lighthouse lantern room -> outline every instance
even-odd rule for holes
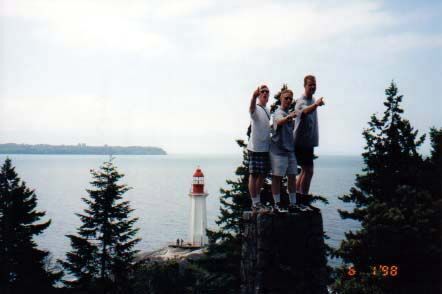
[[[202,246],[207,245],[208,241],[206,233],[207,226],[206,205],[206,198],[208,195],[204,188],[204,175],[198,166],[193,175],[193,178],[191,188],[189,195],[191,202],[190,229],[190,234],[189,239],[193,246]]]

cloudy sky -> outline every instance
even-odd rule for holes
[[[360,154],[364,143],[361,134],[371,114],[383,111],[384,90],[393,79],[404,97],[405,116],[423,133],[433,126],[442,127],[441,102],[442,74],[442,4],[438,1],[247,1],[228,0],[220,1],[193,0],[188,1],[96,0],[0,0],[0,142],[65,144],[161,146],[170,153],[239,153],[234,138],[245,138],[245,131],[249,123],[248,104],[252,93],[258,84],[267,83],[273,94],[286,82],[298,97],[303,92],[302,81],[305,74],[315,74],[318,81],[317,96],[324,96],[327,104],[320,111],[320,154]]]

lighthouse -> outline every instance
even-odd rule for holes
[[[191,202],[190,229],[190,233],[189,240],[193,246],[202,246],[207,245],[208,241],[206,233],[207,226],[206,205],[206,198],[208,195],[204,188],[204,175],[199,167],[198,167],[193,174],[193,178],[191,188],[189,195]]]

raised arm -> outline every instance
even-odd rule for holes
[[[254,92],[251,99],[249,108],[249,112],[252,114],[253,114],[256,108],[256,101],[260,94],[260,91],[259,86]]]
[[[308,106],[302,110],[302,114],[305,115],[310,113],[314,111],[318,107],[324,105],[323,98],[324,97],[322,97],[315,101],[315,103],[309,106]]]

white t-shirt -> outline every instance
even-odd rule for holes
[[[270,114],[267,108],[263,107],[257,104],[254,113],[250,113],[251,119],[251,133],[247,149],[254,152],[268,152],[270,144]]]

